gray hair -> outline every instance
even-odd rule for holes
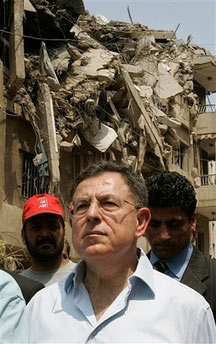
[[[148,194],[146,186],[145,181],[142,175],[132,171],[128,168],[123,165],[119,164],[119,165],[113,162],[105,161],[102,160],[96,163],[91,164],[82,171],[80,173],[76,178],[72,186],[71,195],[72,200],[77,187],[81,182],[90,177],[95,176],[101,175],[106,172],[115,172],[120,173],[130,190],[134,197],[136,203],[136,207],[139,208],[146,207],[148,200]]]

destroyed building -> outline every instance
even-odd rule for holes
[[[22,208],[26,199],[36,193],[49,192],[59,197],[63,203],[67,222],[72,181],[79,171],[90,163],[102,159],[120,162],[141,173],[146,177],[160,170],[177,171],[186,176],[196,187],[198,202],[198,237],[197,244],[203,252],[216,256],[216,227],[212,221],[216,219],[216,105],[207,102],[208,96],[216,91],[216,58],[203,48],[192,44],[189,36],[187,42],[177,39],[175,33],[171,31],[149,29],[145,25],[111,21],[101,15],[91,15],[86,11],[82,0],[12,0],[0,1],[0,108],[1,184],[0,197],[1,235],[8,244],[21,245],[20,233]],[[140,243],[145,249],[146,242]],[[73,250],[73,258],[76,259],[76,254]]]

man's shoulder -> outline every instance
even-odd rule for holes
[[[42,283],[41,283],[37,281],[31,279],[27,277],[23,276],[18,273],[14,272],[10,272],[11,276],[15,279],[21,288],[30,289],[28,290],[33,289],[35,292],[45,287],[44,286]]]
[[[65,278],[71,273],[74,268],[76,264],[71,261],[68,262],[64,265],[58,269],[56,271],[54,275],[60,277],[61,275],[64,279]],[[56,279],[55,283],[57,281]]]
[[[68,263],[64,265],[63,268],[68,269],[73,269],[76,265],[76,263],[75,263],[70,260],[67,262]]]
[[[0,278],[1,282],[0,285],[0,289],[4,289],[7,285],[11,283],[12,284],[14,283],[15,286],[16,284],[13,281],[12,275],[11,277],[10,274],[4,270],[2,269],[0,269]]]
[[[1,280],[0,287],[0,297],[3,298],[9,295],[19,296],[19,297],[23,298],[21,291],[17,283],[12,276],[8,272],[3,269],[0,269],[0,282]]]
[[[30,266],[29,268],[23,270],[19,272],[19,275],[21,276],[28,277],[31,273],[32,275],[32,270]]]
[[[196,263],[194,262],[198,263],[197,264],[202,261],[204,263],[202,264],[210,265],[214,267],[215,270],[216,268],[216,259],[208,256],[201,251],[195,246],[193,246],[193,251],[190,260],[190,262]]]
[[[25,299],[26,303],[28,303],[31,298],[40,290],[44,288],[44,285],[41,283],[33,280],[24,276],[23,276],[16,272],[14,272],[3,270],[4,271],[5,271],[16,281],[20,288]]]
[[[194,298],[198,300],[203,301],[203,297],[200,297],[200,294],[199,294],[195,291],[187,286],[181,283],[177,280],[169,276],[154,269],[153,270],[153,275],[154,285],[155,297],[158,298],[167,299],[165,300],[176,298],[181,304],[183,299],[185,299],[189,300]],[[150,253],[151,251],[150,250],[147,254],[148,259],[150,257]],[[181,298],[179,298],[179,295],[181,295]]]
[[[36,287],[40,288],[40,289],[44,287],[45,286],[41,283],[24,276],[19,273],[15,272],[9,272],[13,278],[17,281],[18,284],[23,284],[21,285],[26,284],[24,285],[28,284],[28,286]]]
[[[65,286],[65,280],[60,280],[62,281],[54,282],[55,283],[49,285],[37,292],[35,296],[31,299],[28,305],[30,308],[34,305],[41,307],[41,305],[46,306],[44,307],[49,308],[49,306],[54,304],[59,297],[60,296],[61,298],[65,296],[63,295],[66,295]]]
[[[70,261],[69,262],[57,269],[52,273],[46,275],[50,277],[49,278],[47,281],[46,286],[50,286],[50,285],[59,281],[63,280],[68,277],[74,268],[76,264]]]
[[[156,298],[158,294],[161,298],[168,298],[172,299],[177,298],[181,304],[185,302],[189,304],[197,305],[202,306],[207,306],[207,303],[203,297],[197,292],[191,288],[184,284],[180,283],[176,280],[171,277],[168,276],[153,269],[154,273],[155,282]]]

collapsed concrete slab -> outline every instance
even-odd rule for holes
[[[155,88],[155,92],[160,98],[165,99],[172,97],[183,92],[183,89],[178,83],[171,75],[168,71],[165,64],[159,63],[158,66],[158,80]]]
[[[179,147],[179,141],[176,133],[176,129],[186,128],[190,130],[191,126],[196,124],[199,100],[194,90],[195,84],[193,76],[198,74],[200,66],[200,57],[204,63],[208,53],[199,47],[175,40],[175,33],[171,31],[155,30],[149,29],[143,25],[111,21],[101,15],[92,16],[81,7],[81,11],[77,17],[78,9],[74,1],[59,0],[55,9],[47,8],[38,0],[34,0],[32,4],[39,15],[44,21],[41,25],[43,34],[49,37],[51,27],[56,26],[58,38],[62,27],[65,36],[57,41],[51,41],[41,48],[41,55],[37,44],[32,51],[32,45],[26,45],[27,53],[24,61],[27,75],[24,81],[24,86],[18,90],[15,98],[13,98],[14,106],[20,106],[20,110],[26,120],[33,123],[36,130],[40,130],[35,119],[35,105],[45,101],[35,91],[39,85],[46,84],[49,89],[49,96],[45,104],[53,104],[53,115],[56,132],[56,147],[71,154],[86,141],[90,147],[101,153],[107,153],[113,159],[119,160],[137,170],[147,169],[148,159],[160,169],[167,168],[172,164],[171,153],[174,148]],[[65,14],[68,10],[67,16],[74,16],[73,27],[68,23],[62,21],[61,13]],[[40,112],[50,113],[48,108]],[[49,18],[46,32],[45,21]],[[80,139],[73,141],[74,136]],[[208,60],[208,68],[212,62]],[[28,115],[31,111],[34,115]],[[56,166],[51,168],[55,170]]]

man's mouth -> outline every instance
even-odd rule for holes
[[[48,241],[42,240],[44,241],[41,241],[37,243],[37,247],[43,248],[45,249],[49,249],[50,247],[54,247],[55,245],[55,243],[54,242],[49,240]]]
[[[91,236],[91,237],[94,236],[105,236],[106,234],[102,232],[98,231],[90,231],[86,233],[83,235],[83,238]]]
[[[170,247],[170,244],[162,244],[160,243],[155,246],[167,248]]]

